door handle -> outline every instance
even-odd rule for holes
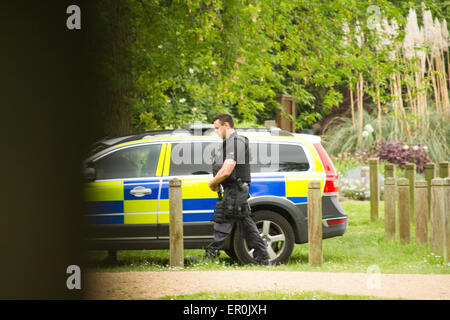
[[[146,195],[148,195],[152,193],[152,190],[150,188],[146,188],[141,186],[139,186],[134,188],[129,192],[132,194],[137,197],[142,197]]]

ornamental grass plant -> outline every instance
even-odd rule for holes
[[[428,115],[427,119],[416,119],[411,115],[410,117],[411,121],[425,122],[420,126],[422,129],[408,133],[400,131],[395,134],[395,120],[390,114],[382,116],[382,140],[377,142],[375,132],[363,131],[361,142],[361,148],[358,148],[358,129],[353,126],[351,119],[344,117],[336,117],[329,126],[327,130],[322,137],[324,145],[330,156],[336,156],[344,153],[361,154],[364,150],[369,151],[370,155],[376,155],[376,146],[383,142],[385,145],[387,141],[391,141],[395,145],[399,144],[411,148],[410,152],[415,152],[414,147],[417,146],[424,154],[425,159],[423,164],[430,161],[437,162],[447,161],[450,157],[450,127],[446,121],[443,113],[436,111]],[[376,127],[377,118],[364,111],[363,116],[365,127]],[[390,161],[387,156],[384,160],[394,163],[396,161]],[[382,152],[389,153],[389,147]],[[409,155],[406,161],[411,161]],[[399,158],[397,164],[402,164]],[[391,151],[395,151],[394,146]]]

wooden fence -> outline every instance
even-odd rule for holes
[[[436,166],[433,162],[425,165],[425,180],[416,180],[416,164],[406,164],[405,169],[405,178],[395,178],[395,166],[391,164],[385,164],[384,196],[385,222],[385,239],[391,241],[396,239],[397,222],[398,220],[398,239],[401,244],[406,244],[410,242],[411,223],[415,225],[415,242],[422,245],[429,245],[432,252],[443,256],[445,264],[449,261],[450,255],[450,177],[449,162],[443,162]],[[380,187],[378,177],[378,158],[369,159],[370,169],[371,210],[370,217],[371,222],[377,220],[379,215],[379,193]]]
[[[429,245],[432,252],[443,255],[446,263],[450,256],[450,181],[449,162],[439,164],[439,177],[435,177],[436,173],[435,165],[431,163],[426,165],[425,180],[416,182],[415,164],[406,165],[406,178],[397,179],[394,177],[395,167],[389,163],[385,167],[384,196],[385,219],[385,239],[392,242],[396,237],[396,221],[398,216],[399,241],[402,245],[410,242],[411,223],[415,223],[415,239],[418,244]],[[323,265],[322,244],[322,212],[320,186],[320,182],[311,180],[308,184],[308,227],[309,263],[314,266],[319,266]],[[183,268],[183,234],[181,184],[180,179],[174,178],[169,182],[170,214],[170,266],[177,268]],[[372,221],[376,221],[379,217],[379,206],[380,188],[378,176],[378,159],[370,159],[370,169],[371,211],[370,216]],[[430,225],[430,231],[428,234],[428,225]]]

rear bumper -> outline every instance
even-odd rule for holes
[[[338,236],[342,236],[345,232],[347,228],[348,224],[348,216],[340,204],[335,193],[329,196],[325,194],[322,198],[322,219],[323,223],[322,227],[323,231],[323,237],[324,239],[333,237]]]
[[[348,225],[348,216],[340,204],[337,198],[337,194],[323,194],[322,199],[322,227],[323,239],[332,238],[332,237],[341,236],[345,233]],[[303,231],[300,235],[296,242],[299,244],[308,242],[307,213],[307,203],[303,203],[297,205],[303,216]]]

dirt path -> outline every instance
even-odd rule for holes
[[[363,295],[390,298],[399,298],[429,300],[450,300],[450,275],[395,274],[339,273],[314,272],[269,271],[170,271],[166,272],[133,272],[111,273],[89,273],[85,276],[84,287],[88,299],[156,299],[168,295],[176,295],[206,292],[257,291],[267,290],[292,291],[298,292],[302,291],[319,290],[340,294]]]

